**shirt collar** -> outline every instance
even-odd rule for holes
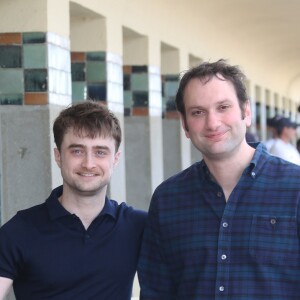
[[[256,150],[252,159],[250,162],[249,166],[245,169],[245,172],[253,177],[255,177],[258,172],[260,171],[267,159],[269,155],[266,148],[263,143],[251,143],[250,146],[254,148]],[[207,180],[213,180],[209,170],[207,166],[204,161],[203,159],[200,163],[200,169],[201,177]]]
[[[63,190],[63,186],[59,186],[52,191],[50,195],[46,201],[46,205],[49,213],[50,219],[54,220],[60,218],[72,215],[72,214],[63,207],[60,203],[58,199],[62,194]],[[108,215],[115,219],[117,219],[117,202],[111,201],[110,200],[110,199],[106,197],[104,206],[98,217],[106,215]]]
[[[270,155],[267,150],[267,149],[263,143],[253,143],[251,146],[256,149],[256,150],[252,159],[250,163],[250,171],[252,178],[254,173],[255,177],[264,167],[265,164],[270,156]]]

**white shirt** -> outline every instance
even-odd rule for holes
[[[271,154],[298,165],[300,165],[300,155],[296,148],[291,144],[289,143],[287,143],[280,139],[276,139],[273,143],[273,144],[269,150],[270,154]]]

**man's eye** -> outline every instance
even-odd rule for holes
[[[222,107],[221,105],[219,109],[222,111],[227,110],[229,107],[229,105],[222,105]]]
[[[95,152],[96,156],[98,156],[98,157],[106,155],[106,152],[104,151],[100,150]]]
[[[78,149],[73,149],[72,152],[74,155],[80,155],[84,152],[82,150]]]
[[[194,116],[200,116],[204,115],[205,112],[200,110],[195,110],[194,112],[193,110],[191,114]]]

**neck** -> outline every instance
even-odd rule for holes
[[[80,195],[80,196],[69,193],[65,186],[63,193],[59,200],[61,204],[66,210],[75,215],[79,217],[86,230],[92,222],[99,214],[102,210],[104,206],[105,202],[105,195],[85,196]]]
[[[204,160],[208,167],[210,172],[215,179],[222,188],[225,196],[226,201],[228,200],[231,193],[234,188],[237,184],[241,176],[245,169],[249,164],[254,155],[255,149],[247,144],[245,144],[236,154],[224,159],[220,160],[212,160],[204,158]]]

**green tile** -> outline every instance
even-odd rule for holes
[[[22,93],[24,92],[23,83],[23,70],[21,69],[1,69],[0,67],[0,94],[10,94],[14,93],[15,94]]]
[[[48,85],[47,70],[43,69],[39,69],[35,70],[27,69],[28,70],[24,70],[25,93],[26,92],[43,92],[47,91]]]
[[[132,74],[131,77],[131,90],[134,91],[148,91],[149,87],[147,86],[149,86],[148,82],[149,82],[148,78],[148,74]]]
[[[46,33],[40,32],[29,32],[27,33],[23,33],[23,43],[26,44],[30,44],[45,43],[46,41]]]
[[[73,82],[72,85],[72,102],[74,103],[76,102],[80,102],[87,99],[87,90],[86,83],[84,82]]]
[[[0,67],[3,68],[22,68],[22,47],[20,46],[10,45],[8,46],[0,46]]]
[[[167,96],[174,96],[176,95],[179,84],[178,82],[174,81],[167,81],[166,83],[165,81],[164,88],[164,94]]]
[[[102,62],[88,61],[86,65],[86,73],[87,81],[90,82],[101,82],[106,81],[106,62]]]
[[[131,91],[124,91],[124,107],[127,108],[131,108],[133,106],[132,93]]]
[[[46,45],[42,44],[28,44],[23,46],[24,68],[30,68],[28,69],[39,68],[46,68],[47,66],[47,49]]]

